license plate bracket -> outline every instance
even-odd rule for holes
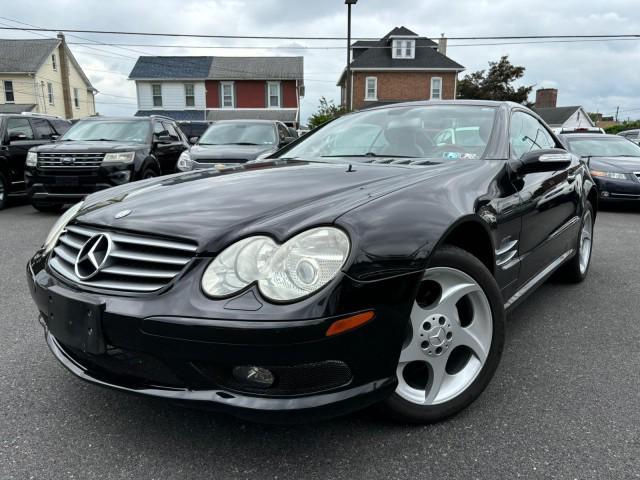
[[[77,186],[80,184],[80,180],[78,176],[57,176],[56,175],[55,180],[56,185],[67,186]]]
[[[97,355],[106,352],[105,342],[102,329],[102,318],[105,305],[103,301],[98,300],[91,296],[68,291],[56,286],[49,287],[47,326],[54,337],[64,344],[81,350],[86,353]]]

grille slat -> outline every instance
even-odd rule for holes
[[[121,232],[112,232],[84,225],[68,225],[53,251],[49,264],[52,269],[75,283],[106,289],[130,292],[153,292],[165,286],[178,275],[191,260],[198,246],[192,243],[161,239],[140,235]],[[111,249],[103,267],[91,278],[83,280],[75,275],[75,265],[78,254],[86,242],[97,234],[107,234],[111,240]]]
[[[41,168],[88,169],[98,169],[102,163],[105,153],[38,153],[38,167]],[[72,159],[70,161],[66,159]]]

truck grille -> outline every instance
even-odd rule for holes
[[[192,258],[197,248],[195,244],[182,241],[167,240],[133,234],[107,231],[83,225],[68,225],[53,251],[49,263],[50,267],[61,275],[75,283],[105,289],[129,292],[153,292],[165,286],[175,278]],[[88,240],[101,233],[110,238],[111,248],[97,273],[90,278],[83,280],[76,275],[76,260],[81,249]]]
[[[100,166],[106,153],[38,153],[38,168],[65,168],[76,169],[80,168],[89,169],[98,169]]]

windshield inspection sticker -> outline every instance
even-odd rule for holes
[[[466,159],[473,160],[478,159],[478,155],[474,153],[466,153],[461,156],[462,159]]]

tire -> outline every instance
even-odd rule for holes
[[[142,173],[141,178],[143,180],[151,178],[154,178],[158,176],[157,172],[151,168],[145,168]]]
[[[481,393],[491,380],[499,363],[504,345],[504,308],[502,296],[494,278],[481,261],[466,251],[452,246],[444,246],[433,255],[430,267],[426,270],[413,306],[406,339],[403,345],[397,366],[398,384],[396,391],[380,405],[388,415],[397,421],[422,424],[438,422],[459,412],[471,404]],[[440,388],[433,387],[438,383]]]
[[[595,216],[592,204],[587,202],[583,215],[577,240],[576,254],[564,265],[559,270],[559,278],[570,283],[581,283],[586,277],[590,267],[593,242],[593,229]]]
[[[0,210],[4,209],[8,203],[9,185],[4,174],[0,172]]]
[[[52,204],[36,203],[32,203],[32,206],[37,210],[44,213],[60,213],[62,210],[64,205],[62,204]]]

